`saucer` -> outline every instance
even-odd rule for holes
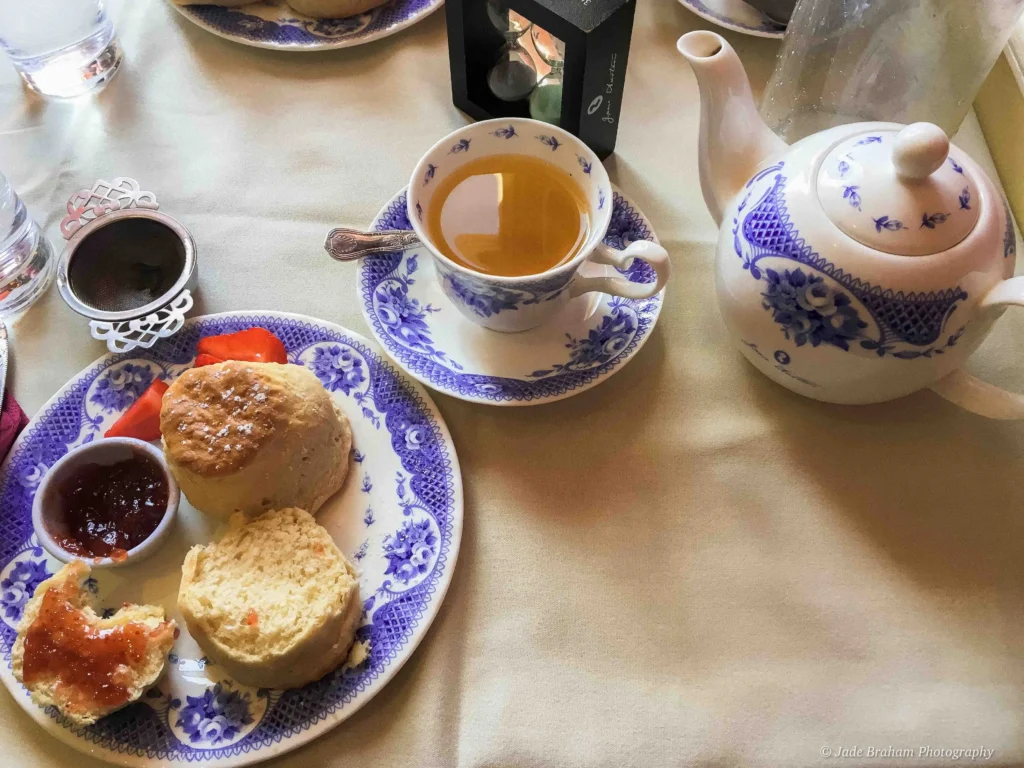
[[[330,50],[363,44],[388,36],[416,23],[442,6],[444,0],[393,0],[362,14],[339,19],[314,19],[295,12],[282,0],[262,0],[237,7],[225,7],[213,5],[181,5],[171,2],[173,8],[194,23],[218,36],[246,45],[279,50],[300,51]]]
[[[785,33],[786,26],[774,21],[760,11],[741,0],[679,0],[680,3],[697,15],[724,28],[748,35],[767,38],[782,39]]]
[[[488,330],[467,319],[447,300],[435,278],[433,260],[425,246],[417,246],[400,252],[372,255],[360,260],[358,278],[359,301],[372,334],[398,366],[425,385],[465,401],[507,406],[535,405],[558,400],[583,392],[610,377],[638,353],[655,326],[664,301],[664,291],[649,299],[630,300],[594,292],[573,299],[553,321],[532,330],[509,334]],[[648,220],[633,202],[616,190],[611,224],[604,243],[622,249],[635,240],[658,240]],[[401,191],[377,216],[370,229],[412,229],[406,214],[406,190]],[[646,264],[636,259],[624,273],[632,282],[654,282],[653,272]],[[586,275],[612,274],[613,267],[585,263],[580,272]]]

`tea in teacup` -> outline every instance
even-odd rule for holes
[[[514,277],[543,273],[572,259],[588,239],[591,230],[586,195],[566,173],[546,161],[530,156],[505,154],[485,156],[467,163],[442,180],[435,193],[435,204],[430,207],[426,217],[425,226],[435,246],[446,256],[459,265],[484,274]]]

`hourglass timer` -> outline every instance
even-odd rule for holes
[[[497,60],[488,73],[488,85],[492,93],[502,101],[515,102],[529,97],[537,83],[538,74],[535,63],[529,53],[520,42],[533,25],[530,21],[517,13],[510,11],[506,0],[487,0],[487,10],[489,18],[496,28],[504,37],[505,45],[499,52]]]
[[[529,117],[558,126],[582,139],[602,160],[613,151],[618,131],[636,0],[446,0],[445,4],[453,103],[470,117],[481,120],[510,117]]]

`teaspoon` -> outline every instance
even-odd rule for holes
[[[371,232],[350,228],[335,228],[328,233],[324,246],[328,254],[337,261],[347,262],[357,260],[367,255],[377,253],[402,251],[421,244],[415,232],[406,230],[390,230]]]

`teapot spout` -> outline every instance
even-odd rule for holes
[[[766,159],[783,156],[787,145],[771,131],[759,115],[744,68],[736,52],[722,36],[708,31],[695,31],[682,36],[677,43],[678,49],[691,65],[698,81],[701,104],[701,116],[699,140],[699,169],[702,192],[708,208],[717,224],[721,224],[725,207]]]

